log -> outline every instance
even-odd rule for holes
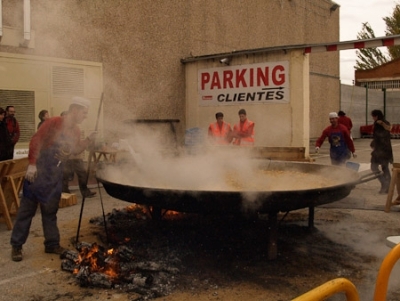
[[[121,261],[128,262],[133,260],[135,256],[134,255],[134,251],[126,246],[122,245],[123,246],[119,246],[116,253],[119,259],[120,257]]]
[[[137,285],[139,286],[146,287],[151,285],[153,281],[153,278],[150,274],[150,276],[144,276],[141,274],[135,274],[135,276],[133,278],[132,283]]]
[[[80,267],[79,264],[75,263],[75,262],[68,259],[63,259],[61,262],[61,268],[63,271],[67,271],[73,273],[75,271],[79,270]]]
[[[67,259],[73,262],[78,262],[79,258],[79,253],[77,251],[69,250],[65,250],[60,256],[61,259]]]
[[[88,287],[90,283],[89,281],[90,271],[89,267],[87,266],[81,266],[76,276],[76,277],[79,281],[80,286],[83,287]]]
[[[112,284],[112,279],[108,275],[101,273],[91,273],[88,278],[88,280],[91,286],[106,288],[108,289],[112,287],[113,283]]]

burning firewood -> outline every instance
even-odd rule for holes
[[[90,271],[88,266],[81,266],[77,274],[76,273],[76,278],[78,279],[81,286],[85,287],[90,285],[89,281]]]
[[[61,266],[62,270],[70,272],[74,274],[82,287],[98,287],[105,288],[124,287],[128,291],[134,292],[146,296],[146,300],[153,297],[165,295],[163,286],[155,287],[154,284],[159,284],[174,276],[169,276],[169,274],[177,274],[179,270],[163,262],[158,263],[151,261],[137,261],[134,250],[124,245],[118,246],[117,248],[108,250],[97,244],[79,243],[76,247],[77,251],[67,250],[60,256],[62,260]]]
[[[112,287],[113,285],[113,283],[111,277],[105,274],[101,273],[91,273],[88,278],[88,282],[92,285],[98,287],[106,288],[108,289]]]
[[[69,259],[63,259],[61,263],[61,269],[65,271],[71,272],[72,273],[77,270],[79,269],[79,264],[76,263],[76,262]]]
[[[61,259],[68,259],[70,261],[74,262],[78,262],[79,260],[79,253],[77,251],[69,250],[65,250],[60,256]]]

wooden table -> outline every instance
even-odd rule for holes
[[[390,212],[391,208],[391,206],[398,205],[396,202],[393,202],[393,198],[395,189],[396,187],[398,192],[400,187],[398,187],[400,178],[399,174],[400,172],[400,163],[393,163],[392,174],[391,180],[388,192],[385,208],[385,212]]]
[[[11,215],[16,213],[19,208],[20,201],[19,196],[22,186],[28,164],[28,158],[23,158],[19,159],[2,161],[0,163],[0,177],[1,181],[0,190],[0,212],[6,224],[8,229],[11,230],[13,226]]]
[[[108,149],[106,150],[98,150],[93,152],[92,158],[89,158],[89,160],[93,159],[93,162],[96,164],[102,161],[115,163],[116,161],[116,156],[118,151],[115,149]]]

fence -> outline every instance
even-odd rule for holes
[[[368,89],[362,87],[346,85],[341,85],[341,109],[345,112],[347,116],[351,118],[353,122],[352,136],[355,138],[361,138],[362,136],[360,130],[362,126],[372,125],[373,121],[370,112],[375,109],[378,109],[385,113],[385,118],[392,124],[400,124],[400,91],[392,90],[386,90],[386,104],[385,106],[384,91],[380,90]],[[363,137],[367,137],[369,135],[363,135]],[[398,138],[396,134],[393,138]]]

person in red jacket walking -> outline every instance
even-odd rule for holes
[[[338,114],[338,122],[339,124],[343,124],[348,130],[351,137],[351,131],[353,126],[351,118],[348,117],[344,111],[339,111]]]
[[[329,113],[329,118],[331,125],[327,127],[323,130],[322,135],[317,139],[316,144],[316,152],[318,152],[325,139],[328,138],[330,145],[330,156],[332,165],[344,165],[350,157],[352,152],[354,158],[356,157],[354,144],[349,132],[347,128],[343,125],[338,123],[338,113],[334,112]]]
[[[238,113],[240,119],[239,123],[235,124],[233,130],[233,135],[234,139],[233,143],[234,145],[247,146],[253,146],[254,144],[254,129],[255,123],[247,119],[247,115],[245,110],[244,109],[240,109]]]
[[[217,145],[226,145],[230,144],[233,138],[232,137],[232,130],[230,124],[223,121],[224,116],[222,112],[218,112],[215,116],[216,118],[216,122],[210,124],[208,130],[208,136],[211,143]]]

